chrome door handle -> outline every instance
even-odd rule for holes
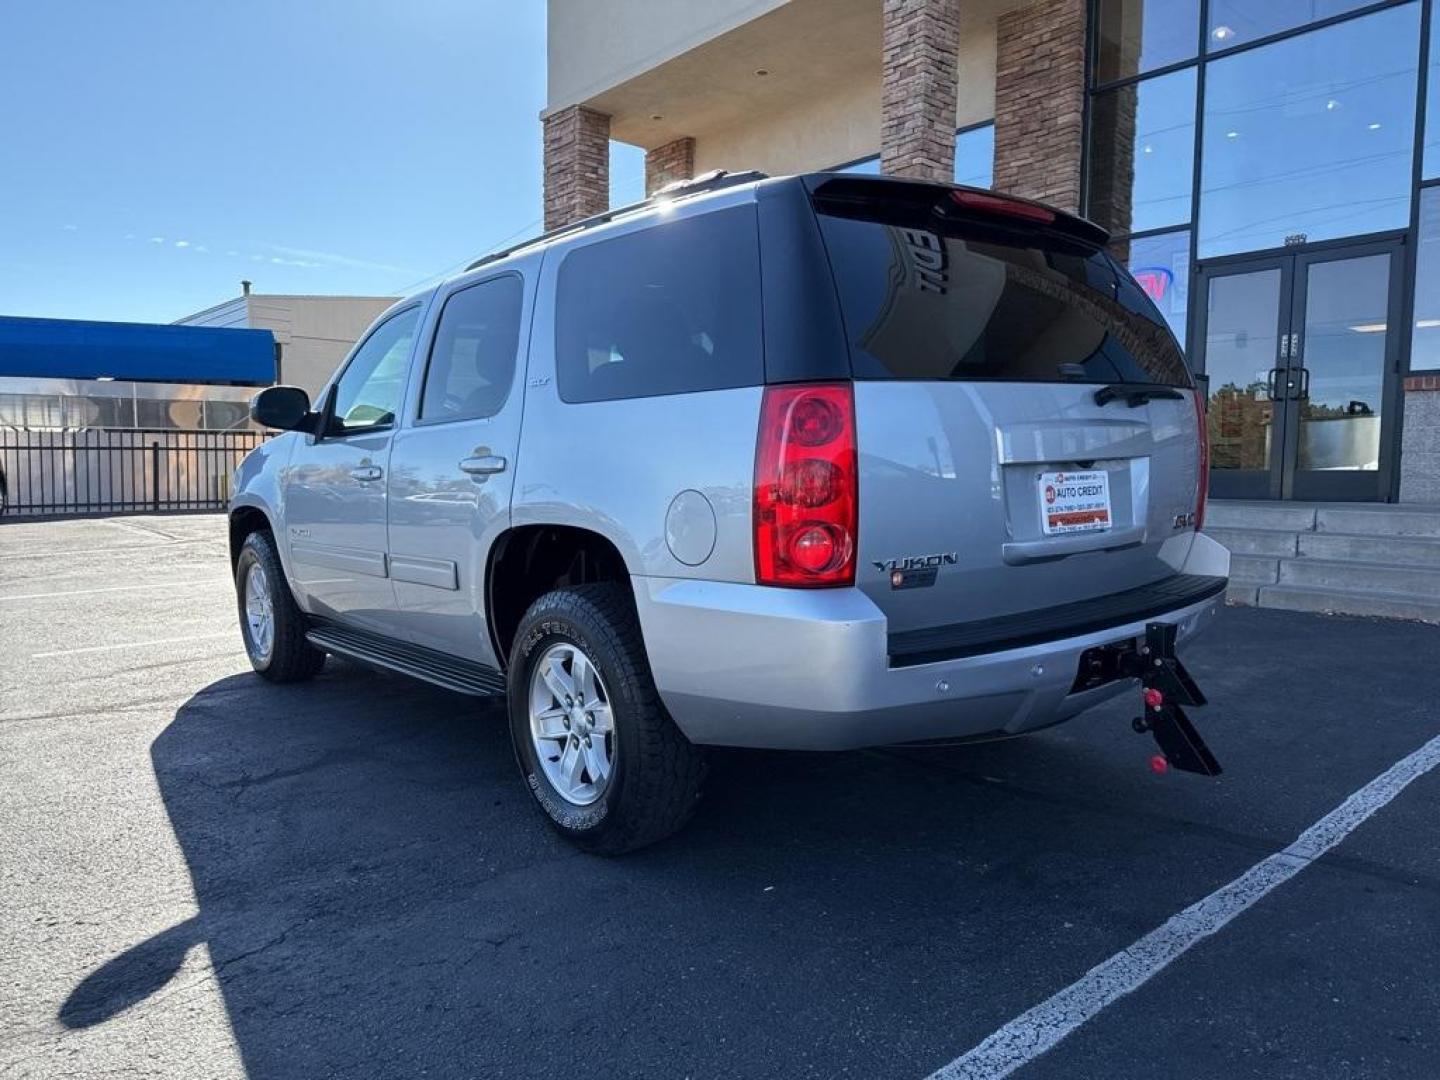
[[[378,480],[383,476],[383,471],[379,466],[371,465],[366,465],[353,468],[350,471],[351,477],[359,481],[366,482]]]
[[[487,455],[485,456],[474,456],[463,459],[459,462],[459,468],[464,472],[473,476],[480,476],[498,473],[504,470],[507,465],[506,459],[499,456]]]

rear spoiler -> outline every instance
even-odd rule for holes
[[[813,173],[802,178],[816,209],[849,217],[872,217],[900,224],[939,219],[1033,234],[1039,233],[1076,242],[1087,248],[1100,249],[1109,244],[1109,233],[1091,221],[1040,202],[978,188],[901,178],[835,173]]]

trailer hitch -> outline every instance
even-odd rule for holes
[[[1131,722],[1136,733],[1151,733],[1163,754],[1153,759],[1152,766],[1159,772],[1168,767],[1207,776],[1217,776],[1222,770],[1217,760],[1186,715],[1182,706],[1204,706],[1207,699],[1174,652],[1178,627],[1169,623],[1147,623],[1144,642],[1139,650],[1123,653],[1117,658],[1121,677],[1139,678],[1142,685],[1143,713]]]

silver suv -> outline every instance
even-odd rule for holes
[[[506,695],[515,754],[537,803],[561,833],[590,850],[618,853],[671,834],[696,806],[709,745],[826,750],[1019,734],[1047,727],[1135,685],[1133,658],[1157,619],[1182,642],[1204,624],[1224,593],[1229,554],[1200,532],[1206,485],[1205,430],[1193,381],[1168,326],[1092,224],[1036,203],[954,186],[837,174],[782,178],[715,174],[477,262],[461,275],[395,305],[368,331],[313,405],[297,387],[267,388],[251,405],[256,423],[287,432],[253,451],[236,473],[230,531],[242,633],[255,670],[277,683],[314,676],[330,652],[475,695]]]

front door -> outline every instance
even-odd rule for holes
[[[307,437],[296,447],[284,475],[286,538],[297,591],[310,612],[377,629],[383,628],[395,607],[387,556],[387,475],[392,437],[404,390],[421,309],[415,305],[396,314],[374,329],[352,355],[322,401],[323,432]]]
[[[1398,363],[1400,244],[1381,242],[1299,254],[1257,257],[1202,268],[1199,280],[1203,300],[1197,327],[1197,369],[1208,377],[1211,495],[1222,498],[1274,498],[1316,500],[1384,500],[1390,485],[1393,385]]]

